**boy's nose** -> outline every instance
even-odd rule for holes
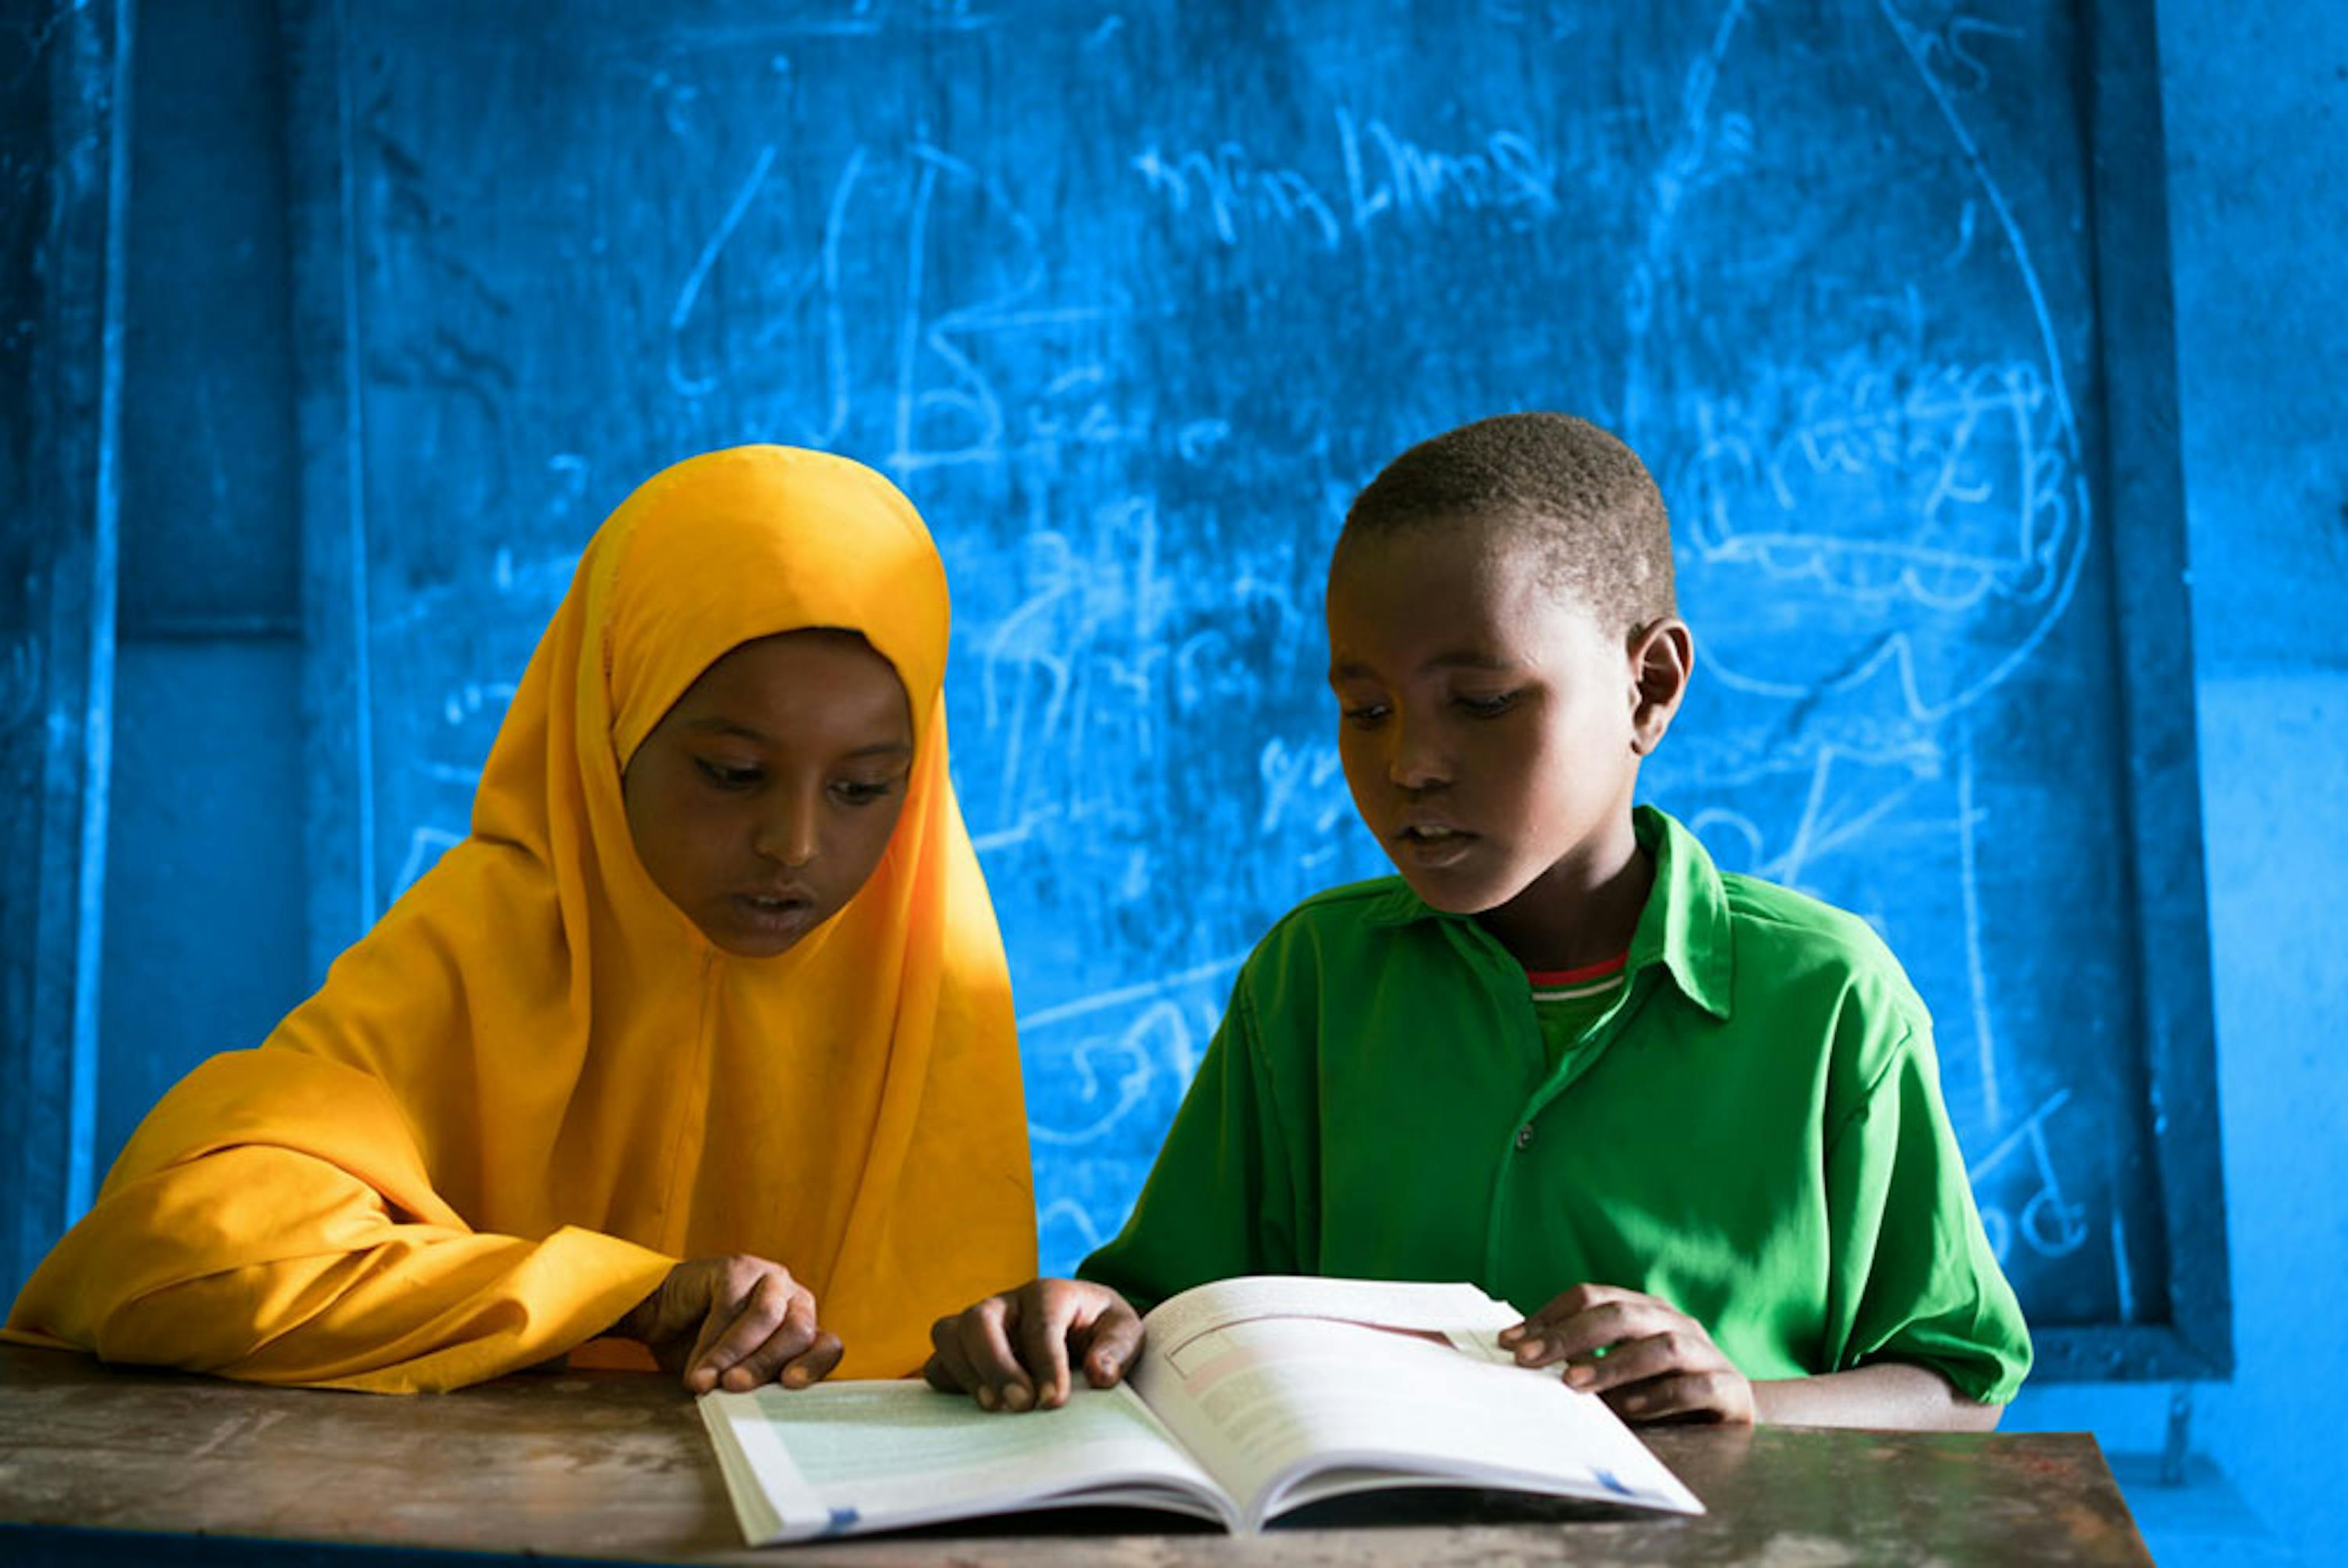
[[[1412,726],[1403,723],[1398,715],[1390,729],[1391,742],[1385,765],[1390,781],[1399,787],[1416,792],[1446,782],[1447,771],[1440,753],[1431,743],[1425,725]]]

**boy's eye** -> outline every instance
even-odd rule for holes
[[[705,758],[695,757],[696,765],[708,782],[718,788],[736,791],[746,790],[756,785],[762,776],[759,768],[731,766]]]
[[[1364,702],[1350,704],[1341,704],[1341,717],[1344,722],[1359,726],[1372,725],[1383,720],[1390,711],[1385,703]]]
[[[1511,692],[1488,697],[1461,693],[1455,698],[1457,704],[1473,716],[1486,718],[1495,717],[1506,712],[1518,702],[1519,692]]]
[[[834,794],[846,804],[853,805],[868,805],[885,798],[893,792],[896,781],[879,781],[840,780],[833,785]]]

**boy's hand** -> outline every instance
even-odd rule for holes
[[[1694,1320],[1660,1298],[1613,1286],[1584,1283],[1567,1291],[1498,1337],[1521,1365],[1538,1367],[1566,1360],[1568,1386],[1601,1395],[1616,1412],[1639,1422],[1675,1419],[1751,1424],[1756,1418],[1752,1387]]]
[[[674,1266],[658,1287],[629,1312],[611,1332],[645,1344],[666,1370],[681,1373],[687,1390],[697,1395],[719,1388],[743,1392],[774,1380],[788,1388],[803,1388],[828,1375],[842,1358],[841,1341],[818,1326],[815,1297],[781,1265],[745,1254],[691,1260]]]
[[[1077,1280],[1038,1278],[1014,1290],[986,1297],[959,1314],[938,1319],[931,1331],[934,1350],[922,1373],[933,1387],[946,1392],[969,1391],[983,1409],[1017,1411],[1064,1405],[1070,1391],[1072,1360],[1081,1360],[1089,1384],[1102,1389],[1115,1385],[1128,1368],[1142,1345],[1143,1327],[1132,1307],[1113,1288]]]

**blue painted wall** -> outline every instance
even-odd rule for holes
[[[2026,1389],[2011,1419],[2037,1427],[2094,1429],[2118,1461],[2162,1563],[2335,1563],[2348,1553],[2348,1475],[2331,1411],[2348,1378],[2348,1342],[2334,1323],[2348,1286],[2348,926],[2338,894],[2348,875],[2348,399],[2340,387],[2348,342],[2348,8],[2312,0],[2164,1],[2159,9],[2194,618],[2238,1370],[2230,1382],[2191,1389],[2189,1485],[2174,1490],[2154,1484],[2172,1389]]]
[[[2081,6],[1686,0],[1622,14],[1495,3],[1443,15],[1393,3],[1207,6],[676,5],[571,0],[545,39],[458,0],[388,0],[359,9],[289,3],[283,36],[158,15],[134,172],[124,578],[140,753],[189,759],[122,827],[199,811],[283,918],[294,818],[309,974],[458,836],[506,695],[593,523],[633,483],[681,453],[755,436],[829,444],[886,466],[932,519],[957,589],[953,722],[962,798],[1001,912],[1019,994],[1045,1262],[1063,1270],[1122,1218],[1249,944],[1304,895],[1385,866],[1354,822],[1335,764],[1318,624],[1322,569],[1346,496],[1408,441],[1498,407],[1583,409],[1650,451],[1680,521],[1681,598],[1704,650],[1690,710],[1644,780],[1732,865],[1794,883],[1876,921],[1936,1009],[1947,1091],[1991,1236],[2041,1331],[2042,1366],[2142,1372],[2169,1324],[2184,1366],[2222,1367],[2223,1301],[2177,1260],[2219,1243],[2205,967],[2144,951],[2204,945],[2189,706],[2171,700],[2187,640],[2149,54],[2122,19],[2096,36]],[[139,896],[146,871],[188,856],[168,834],[118,856],[100,1110],[118,1133],[201,1035],[170,1028],[143,954],[173,949],[221,1005],[283,985],[284,948],[201,963],[172,904]],[[233,749],[178,690],[195,660],[263,726]],[[299,609],[300,734],[266,691],[284,680]],[[299,467],[283,461],[289,358]]]
[[[2348,1020],[2333,890],[2348,882],[2348,825],[2336,801],[2348,757],[2348,452],[2335,379],[2348,354],[2340,240],[2348,212],[2348,20],[2337,7],[2276,0],[2225,7],[2199,2],[2158,6],[2209,875],[2209,950],[2179,958],[2214,966],[2238,1376],[2189,1390],[2188,1485],[2160,1487],[2155,1456],[2175,1430],[2176,1388],[2033,1388],[2013,1424],[2091,1427],[2105,1438],[2163,1562],[2325,1562],[2348,1524],[2321,1409],[2348,1372],[2330,1304],[2348,1283],[2348,1075],[2337,1062]],[[126,405],[121,610],[98,1126],[102,1162],[159,1091],[208,1049],[257,1038],[314,976],[322,865],[292,820],[253,804],[301,800],[304,772],[301,441],[293,390],[305,353],[288,262],[310,176],[286,145],[290,96],[274,5],[143,6],[133,177],[142,242],[129,249],[125,376],[138,395]],[[1070,638],[1080,640],[1113,723],[1122,664],[1162,635],[1141,578],[1156,522],[1138,514],[1084,519],[1079,549],[1056,556],[1037,516],[967,546],[957,576],[986,644],[957,647],[966,703],[1047,701]],[[1186,979],[1166,1008],[1127,1006],[1114,1035],[1094,1038],[1082,1008],[1130,977],[1048,973],[1050,897],[1005,897],[1047,1131],[1141,1097],[1123,1137],[1138,1159],[1210,1021],[1230,942],[1162,952],[1138,927],[1120,938]],[[512,623],[468,653],[486,673],[532,638],[553,589],[534,572],[592,527],[583,496],[605,504],[639,470],[591,446],[501,491],[451,408],[479,398],[486,371],[427,335],[372,359],[454,510],[535,506],[538,549],[438,563],[439,583]],[[1207,274],[1242,264],[1215,247],[1216,224],[1295,229],[1284,240],[1308,250],[1322,233],[1287,165],[1259,169],[1216,149],[1186,168],[1170,144],[1145,182],[1160,223],[1189,221]],[[1218,832],[1328,834],[1334,852],[1292,870],[1306,882],[1375,866],[1345,835],[1342,788],[1315,757],[1308,703],[1251,717],[1295,742],[1248,750],[1247,810]],[[1261,561],[1267,617],[1307,612],[1334,505],[1401,437],[1473,411],[1483,384],[1460,367],[1286,504],[1323,514],[1293,556]],[[498,696],[490,675],[425,692],[452,774],[375,836],[385,892],[399,883],[420,829],[461,823],[461,771],[486,743]],[[1125,1201],[1130,1161],[1092,1166],[1045,1139],[1046,1243],[1062,1263]],[[990,769],[989,871],[1008,886],[1045,886],[1050,862],[1017,858],[1054,816],[1025,812],[1012,785],[1022,718],[973,756]],[[1015,415],[1076,453],[1088,421],[1127,419],[1081,384],[1056,387]],[[1076,794],[1054,805],[1147,874],[1149,835]],[[1002,229],[1001,195],[932,164],[957,221]],[[393,179],[362,196],[428,233],[430,180]],[[1927,903],[1912,961],[1935,973],[1963,918]],[[730,284],[696,229],[681,261],[717,311]],[[693,356],[651,368],[670,395],[726,372],[726,364]],[[1428,115],[1418,153],[1504,133]],[[2022,183],[2044,211],[2063,212],[2065,152]],[[1962,958],[1950,962],[1943,1017],[1973,1017],[1979,993]],[[1637,390],[1598,377],[1584,405],[1633,419]],[[1173,442],[1189,463],[1231,435],[1193,419]],[[697,125],[690,82],[654,95],[672,125]],[[1088,922],[1148,918],[1098,891],[1082,900]],[[1876,895],[1863,868],[1820,889],[1861,906]],[[644,310],[664,319],[682,309],[667,272]],[[2086,279],[2056,280],[2057,309],[2088,307]],[[687,356],[727,352],[683,313]],[[1221,353],[1243,354],[1250,321],[1220,322]],[[808,235],[819,236],[836,182],[812,192]],[[1514,5],[1564,29],[1579,26],[1571,7]],[[1934,789],[1954,790],[1960,750],[1941,750]],[[938,385],[935,432],[969,410]],[[458,272],[441,286],[494,315]],[[710,190],[715,223],[746,185]],[[1066,743],[1037,710],[1029,726],[1045,744]],[[1980,638],[1950,641],[1958,672]],[[435,265],[428,243],[391,265]],[[999,728],[973,709],[962,735]],[[1015,487],[985,500],[1035,507]],[[737,175],[763,169],[746,142]]]

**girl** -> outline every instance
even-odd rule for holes
[[[949,783],[942,688],[950,620],[943,567],[918,514],[879,474],[821,453],[753,446],[688,459],[645,482],[597,531],[508,712],[477,791],[471,835],[416,884],[260,1048],[212,1057],[166,1095],[130,1139],[90,1213],[60,1241],[16,1299],[5,1337],[252,1380],[387,1391],[444,1390],[503,1374],[609,1335],[645,1345],[693,1390],[912,1372],[936,1316],[1034,1272],[1035,1241],[1027,1148],[1006,968],[990,903]]]

